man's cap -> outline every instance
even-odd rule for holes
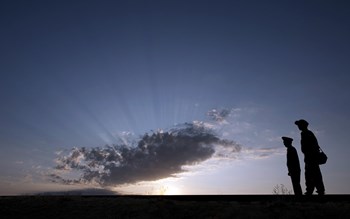
[[[282,137],[283,141],[288,141],[292,142],[294,140],[292,138],[288,137],[284,137],[286,136]]]
[[[295,121],[295,124],[298,125],[306,125],[307,126],[309,124],[306,120],[302,119]]]

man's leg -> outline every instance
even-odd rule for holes
[[[315,186],[317,190],[317,193],[320,195],[324,195],[325,191],[324,183],[323,182],[322,173],[321,173],[319,165],[318,164],[315,168],[314,172],[314,176]]]
[[[307,164],[305,164],[305,177],[306,191],[305,195],[312,195],[315,188],[314,174],[313,165]]]
[[[300,183],[300,171],[296,173],[293,173],[291,176],[291,177],[293,188],[294,194],[300,196],[298,195],[302,195],[302,191]]]

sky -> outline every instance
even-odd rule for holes
[[[303,154],[300,149],[300,132],[294,124],[295,120],[306,119],[329,159],[321,168],[327,194],[350,194],[349,147],[347,139],[350,128],[350,73],[350,4],[346,1],[226,1],[218,0],[154,1],[150,0],[114,1],[80,0],[32,1],[4,0],[0,5],[0,195],[15,195],[83,189],[129,194],[272,194],[276,185],[284,184],[291,191],[292,187],[286,165],[286,150],[281,139],[282,135],[291,137],[298,152],[302,169],[301,186],[305,190]]]

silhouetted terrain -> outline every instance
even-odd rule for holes
[[[329,195],[321,197],[315,196],[297,198],[291,195],[252,195],[234,196],[228,195],[218,196],[211,195],[207,196],[24,196],[0,197],[0,215],[4,218],[319,218],[350,218],[350,196],[346,195]]]

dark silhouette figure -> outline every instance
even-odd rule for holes
[[[319,195],[324,195],[325,189],[323,182],[321,171],[318,163],[318,159],[319,147],[318,142],[313,132],[308,129],[309,124],[306,120],[300,119],[302,120],[295,121],[295,123],[301,131],[301,150],[304,154],[305,170],[305,175],[306,191],[305,195],[312,195],[315,188],[316,188]]]
[[[293,139],[288,137],[282,137],[284,145],[286,146],[287,150],[287,160],[288,174],[291,178],[294,194],[300,196],[302,195],[302,191],[300,183],[300,176],[301,172],[298,154],[296,149],[292,145],[292,143]]]

